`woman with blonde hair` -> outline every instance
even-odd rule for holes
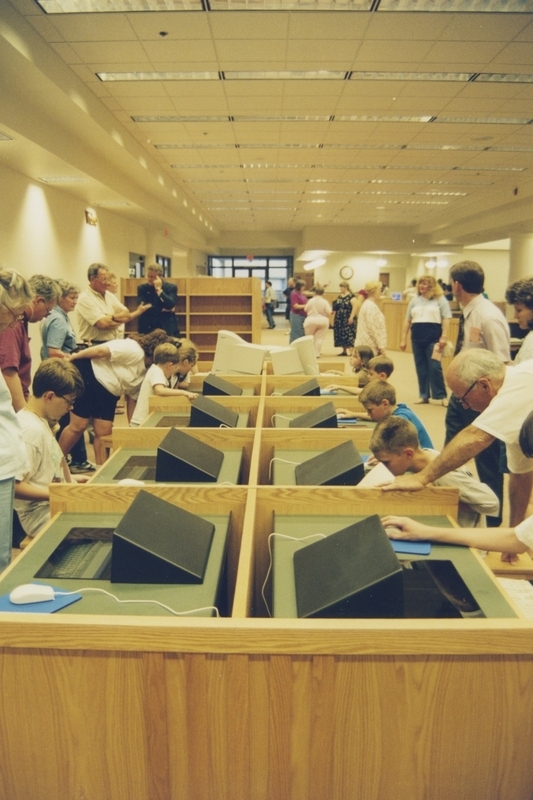
[[[384,354],[387,343],[387,335],[386,331],[385,318],[378,305],[382,289],[382,285],[380,281],[370,281],[365,284],[364,291],[366,298],[362,304],[358,314],[357,331],[355,342],[355,347],[365,345],[371,348],[374,356]]]
[[[419,387],[419,399],[414,403],[427,404],[430,397],[444,406],[448,405],[447,395],[442,370],[440,355],[448,340],[449,327],[452,314],[448,303],[444,297],[442,289],[433,276],[426,275],[419,277],[417,285],[418,294],[410,301],[403,326],[400,349],[405,350],[409,331],[411,331],[411,341]]]

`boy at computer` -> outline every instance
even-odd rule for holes
[[[385,465],[395,477],[402,475],[407,472],[416,473],[425,468],[438,454],[436,450],[420,446],[415,426],[405,418],[394,416],[389,416],[379,423],[374,430],[370,442],[370,449],[377,460]],[[461,467],[436,480],[433,485],[443,487],[455,487],[459,489],[458,523],[462,527],[477,527],[481,514],[494,515],[499,512],[499,501],[494,492],[486,485],[475,479],[465,467]]]
[[[385,355],[380,355],[369,358],[365,372],[366,381],[363,383],[359,381],[360,385],[355,387],[333,384],[326,387],[324,391],[331,392],[336,392],[340,391],[357,396],[361,393],[364,387],[373,380],[378,380],[387,381],[394,369],[394,365],[391,359]],[[356,357],[356,348],[351,358],[351,362],[353,367]]]
[[[26,471],[16,476],[14,506],[27,537],[33,537],[50,520],[49,485],[55,482],[72,482],[72,478],[62,452],[52,430],[84,391],[83,380],[75,365],[64,359],[51,358],[42,361],[35,374],[32,385],[32,393],[26,406],[18,411],[17,415],[21,428],[26,451],[28,465]],[[87,480],[80,475],[79,482]]]
[[[148,370],[142,383],[134,413],[130,422],[130,426],[137,427],[149,416],[149,396],[167,397],[182,396],[192,401],[198,396],[196,392],[190,392],[185,388],[190,380],[190,373],[196,363],[197,351],[193,344],[187,340],[183,340],[179,347],[171,343],[165,343],[157,346],[154,351],[152,364]]]
[[[396,402],[396,393],[394,387],[385,381],[373,380],[364,388],[359,397],[361,404],[366,410],[367,414],[365,415],[349,410],[337,409],[337,417],[342,413],[341,419],[353,417],[364,419],[369,419],[375,422],[379,422],[391,416],[403,417],[411,422],[416,429],[421,446],[425,448],[434,448],[431,440],[423,424],[416,414],[405,404]]]

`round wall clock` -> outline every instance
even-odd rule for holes
[[[340,275],[343,279],[348,280],[353,277],[354,272],[352,267],[348,266],[345,266],[340,269]]]

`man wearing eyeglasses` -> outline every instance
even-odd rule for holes
[[[28,281],[34,293],[33,301],[26,309],[21,318],[14,319],[13,324],[0,334],[0,368],[11,395],[14,409],[18,411],[26,406],[31,382],[31,356],[29,343],[28,324],[42,321],[55,306],[60,295],[60,291],[56,282],[47,276],[37,274],[31,277]]]
[[[464,350],[455,357],[448,370],[447,381],[457,401],[464,408],[478,412],[478,416],[449,442],[438,457],[426,468],[416,475],[402,476],[383,490],[418,490],[475,457],[497,440],[504,442],[510,474],[509,478],[510,526],[514,527],[524,520],[533,485],[533,459],[526,457],[520,448],[519,437],[521,426],[531,410],[533,394],[533,359],[514,366],[507,366],[494,354],[486,350]],[[510,557],[504,560],[514,560]]]
[[[501,363],[511,363],[510,354],[510,334],[508,324],[501,310],[483,295],[484,282],[485,276],[482,268],[478,263],[471,261],[464,261],[456,264],[450,269],[450,279],[454,296],[462,308],[458,339],[456,345],[455,354],[465,351],[474,352],[478,350],[490,351],[500,359]],[[503,473],[501,467],[506,467],[500,442],[494,441],[492,445],[483,450],[475,459],[480,480],[490,486],[500,501],[500,512],[498,516],[487,516],[487,527],[498,527],[502,520],[503,492]],[[449,402],[445,420],[446,431],[445,446],[462,430],[473,423],[478,414],[470,405],[461,403],[452,395]]]

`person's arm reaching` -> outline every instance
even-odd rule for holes
[[[529,548],[516,535],[515,528],[443,528],[424,525],[409,518],[390,515],[381,519],[389,538],[394,540],[425,541],[430,541],[474,547],[482,550],[499,551],[516,554],[525,553]]]
[[[494,437],[473,425],[469,425],[452,439],[440,454],[427,466],[421,472],[414,474],[407,474],[396,478],[394,482],[383,487],[383,491],[415,491],[420,490],[438,478],[461,466],[486,448],[494,441]]]
[[[89,359],[97,359],[101,358],[108,359],[111,357],[111,352],[108,346],[103,344],[100,344],[75,352],[70,355],[70,360]]]

